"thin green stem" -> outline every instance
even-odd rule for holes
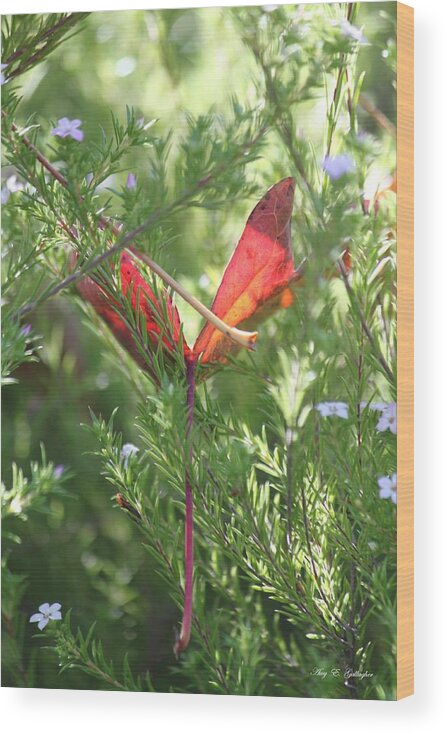
[[[342,278],[352,306],[356,309],[364,332],[369,341],[374,352],[386,375],[391,382],[395,381],[393,373],[381,351],[367,323],[365,315],[349,281],[348,275],[344,265],[340,258],[337,262],[337,266]]]
[[[340,107],[340,103],[342,98],[343,84],[343,78],[346,77],[346,83],[349,83],[347,64],[349,58],[347,54],[341,54],[337,78],[333,94],[333,99],[328,114],[329,120],[327,141],[326,156],[330,155],[332,144]],[[352,21],[357,3],[347,3],[346,19],[349,23]],[[348,86],[348,109],[351,113],[351,98]]]

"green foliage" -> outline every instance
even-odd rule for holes
[[[96,641],[93,637],[95,622],[90,628],[85,637],[79,628],[74,634],[71,629],[71,614],[69,610],[60,625],[51,627],[49,633],[55,642],[51,648],[59,657],[61,673],[68,669],[76,668],[99,681],[103,689],[131,691],[153,691],[149,675],[134,677],[130,669],[127,657],[125,657],[122,666],[121,680],[117,679],[113,666],[105,657],[101,643]]]
[[[395,172],[393,65],[394,19],[387,3],[379,16],[374,5],[321,5],[4,17],[3,47],[7,81],[3,86],[4,225],[2,373],[6,386],[3,398],[5,483],[2,493],[4,544],[2,612],[6,685],[283,696],[320,696],[391,699],[395,696],[396,520],[393,502],[379,498],[378,479],[396,472],[396,438],[390,431],[378,431],[374,402],[392,403],[396,397],[395,201],[392,191],[373,199],[379,181]],[[191,460],[186,441],[186,380],[181,349],[167,366],[163,350],[153,351],[147,374],[137,367],[75,287],[75,277],[88,273],[118,304],[143,358],[150,348],[144,322],[121,291],[115,268],[120,250],[134,243],[205,303],[211,302],[227,260],[254,201],[274,182],[291,174],[298,180],[292,235],[296,263],[306,257],[305,278],[292,303],[260,326],[257,354],[239,354],[205,380],[199,366]],[[171,652],[183,602],[184,485],[186,472],[192,480],[195,509],[195,567],[193,633],[189,647],[178,661]],[[62,603],[63,621],[50,621],[43,634],[33,637],[28,618],[45,599]],[[82,119],[83,142],[50,134],[62,116]],[[348,155],[353,167],[336,181],[322,169],[324,157]],[[176,299],[186,337],[191,344],[200,327],[200,319]],[[331,400],[344,403],[347,417],[321,415],[316,406]],[[158,277],[141,269],[166,311],[166,295]],[[360,43],[346,29],[346,22],[365,35],[371,45]],[[349,247],[353,271],[347,272],[339,256]],[[374,101],[385,108],[387,119],[374,114]],[[136,174],[136,187],[126,186],[128,172]],[[14,174],[21,186],[7,183]],[[139,451],[122,450],[131,442]]]
[[[73,35],[72,29],[75,29],[88,14],[84,13],[62,13],[57,14],[34,16],[36,15],[4,16],[2,20],[2,63],[6,66],[8,79],[12,80],[38,65],[62,43]]]
[[[31,461],[31,479],[25,477],[22,469],[13,464],[12,469],[12,487],[8,490],[2,483],[1,492],[1,500],[2,522],[11,516],[15,516],[19,519],[24,521],[28,519],[27,513],[31,510],[45,510],[48,499],[48,495],[60,491],[62,483],[69,479],[70,473],[63,471],[63,466],[59,472],[52,462],[47,462],[43,445],[41,449],[42,454],[41,463]]]

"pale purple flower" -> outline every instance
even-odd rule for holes
[[[32,328],[31,324],[26,324],[21,328],[20,332],[23,336],[28,337],[32,330]]]
[[[20,191],[24,189],[24,185],[18,178],[16,174],[12,174],[12,175],[8,177],[6,181],[6,185],[8,189],[11,193],[14,193]]]
[[[362,130],[357,133],[356,138],[358,143],[366,148],[368,148],[375,144],[376,141],[373,135],[363,130]]]
[[[55,466],[53,473],[54,478],[57,479],[61,478],[62,474],[63,474],[65,469],[64,465],[60,464]]]
[[[18,179],[17,175],[13,174],[7,178],[4,185],[1,190],[1,203],[6,204],[11,194],[20,191],[24,189],[23,183]]]
[[[124,466],[127,470],[129,459],[133,457],[139,452],[139,448],[134,445],[130,443],[127,443],[123,445],[120,453],[120,457],[123,461]]]
[[[347,154],[342,154],[334,157],[326,155],[323,161],[322,166],[323,169],[332,180],[337,180],[354,170],[355,164],[351,157]]]
[[[385,499],[391,499],[394,504],[398,503],[397,502],[397,477],[396,473],[393,473],[392,476],[384,476],[378,478],[379,494],[380,498]]]
[[[137,183],[136,176],[136,175],[132,172],[128,174],[126,184],[126,188],[130,190],[136,188]]]
[[[83,141],[84,133],[79,128],[82,123],[82,121],[78,119],[70,120],[66,117],[65,117],[58,120],[58,125],[51,130],[51,134],[63,138],[70,137],[79,142]]]
[[[388,405],[387,403],[383,402],[374,402],[368,403],[365,401],[360,402],[360,407],[363,411],[363,409],[368,408],[375,411],[383,411]]]
[[[342,32],[345,37],[349,38],[358,42],[362,45],[369,45],[369,40],[365,37],[360,29],[350,23],[347,19],[343,19],[340,23],[340,27]]]
[[[29,620],[30,623],[37,623],[39,629],[43,630],[50,620],[61,620],[62,616],[60,611],[61,607],[61,603],[54,603],[50,605],[49,603],[44,603],[39,606],[39,612],[32,615]]]
[[[2,85],[7,81],[4,73],[4,69],[6,69],[8,65],[3,63],[1,63],[0,68],[1,68],[0,77],[0,84]]]
[[[377,411],[382,411],[387,408],[389,404],[382,402],[374,402],[369,405],[370,409]]]
[[[344,419],[348,419],[348,405],[343,402],[333,402],[322,402],[318,403],[315,407],[319,412],[322,417],[326,417],[334,415]]]
[[[397,434],[397,406],[395,402],[387,404],[382,408],[377,408],[382,410],[381,416],[376,426],[376,429],[381,432],[385,431],[389,429],[393,434]]]
[[[116,177],[115,174],[110,174],[110,175],[106,177],[103,181],[100,182],[96,188],[96,192],[105,191],[115,185],[115,181]]]

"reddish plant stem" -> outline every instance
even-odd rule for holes
[[[36,62],[42,60],[47,50],[51,44],[52,38],[57,32],[62,30],[66,26],[70,27],[75,25],[87,17],[90,13],[68,13],[39,36],[38,43],[40,47],[36,52],[22,61],[17,68],[8,75],[9,80],[25,72]],[[22,56],[26,55],[26,48],[19,48],[7,58],[2,60],[7,66]]]
[[[193,542],[193,493],[191,475],[191,467],[193,452],[192,432],[194,411],[195,391],[195,361],[191,359],[186,359],[187,397],[187,420],[186,427],[187,461],[185,473],[185,528],[184,551],[185,582],[183,615],[181,631],[174,647],[174,651],[177,658],[188,646],[191,631],[192,615],[193,580],[194,555]]]

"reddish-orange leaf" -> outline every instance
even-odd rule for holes
[[[211,308],[214,313],[230,326],[250,325],[261,320],[278,308],[291,306],[293,295],[290,287],[300,276],[294,266],[290,235],[295,182],[294,178],[286,178],[269,189],[250,214],[241,238],[228,264]],[[225,360],[226,355],[239,347],[208,322],[197,338],[193,351],[194,358],[201,356],[201,364]]]
[[[166,311],[164,312],[162,306],[151,288],[141,275],[135,264],[135,260],[128,253],[122,253],[121,258],[121,283],[123,294],[127,296],[129,288],[131,288],[131,299],[132,307],[136,312],[138,304],[144,315],[146,322],[146,328],[150,339],[153,345],[157,347],[161,335],[163,343],[168,350],[174,351],[179,343],[181,331],[181,323],[177,308],[173,305],[172,300],[164,289],[163,294]],[[183,350],[186,356],[190,351],[183,338]]]
[[[279,308],[288,308],[293,302],[294,296],[291,288],[302,276],[294,267],[290,241],[290,225],[295,185],[294,178],[286,178],[273,186],[259,202],[250,215],[241,238],[228,264],[214,300],[211,311],[229,326],[252,327]],[[120,261],[120,277],[123,295],[130,295],[131,304],[135,313],[139,310],[144,317],[150,345],[156,349],[162,340],[168,358],[179,344],[181,331],[179,314],[168,295],[163,291],[164,308],[151,288],[142,276],[132,256],[123,252]],[[78,289],[106,322],[120,343],[125,347],[140,366],[154,376],[150,366],[150,352],[146,358],[137,344],[121,307],[92,278],[86,277],[78,283]],[[182,337],[182,350],[187,359],[195,361],[200,357],[203,364],[224,361],[229,353],[240,347],[208,321],[199,335],[192,352]]]
[[[181,332],[179,315],[169,295],[164,290],[165,311],[159,302],[149,284],[144,280],[136,266],[133,258],[128,253],[122,253],[120,261],[120,273],[122,293],[127,296],[130,290],[131,305],[136,313],[138,305],[146,323],[146,330],[150,344],[156,349],[159,345],[161,339],[168,354],[174,351],[179,342]],[[85,299],[92,304],[95,310],[107,324],[116,338],[131,355],[139,365],[154,377],[153,372],[150,367],[151,361],[151,355],[144,356],[143,340],[139,347],[126,319],[121,305],[110,297],[93,279],[86,277],[77,282],[77,288]],[[183,349],[186,357],[189,353],[189,349],[183,339]]]

